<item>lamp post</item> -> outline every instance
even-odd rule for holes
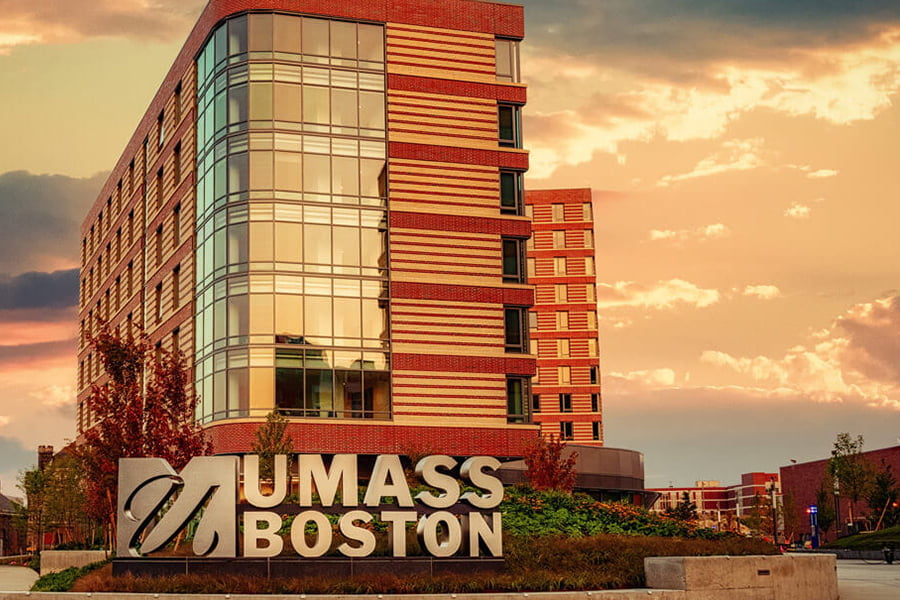
[[[841,530],[840,503],[840,497],[839,480],[834,478],[833,492],[835,511],[835,527],[836,537],[840,537]]]
[[[778,523],[777,519],[776,480],[774,477],[770,479],[768,487],[771,495],[771,505],[773,537],[773,543],[777,545],[778,541],[777,528]]]

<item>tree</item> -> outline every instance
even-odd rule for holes
[[[818,528],[822,534],[827,533],[835,523],[836,517],[833,496],[833,480],[827,472],[822,478],[818,489],[817,489],[815,498],[817,509],[817,516]]]
[[[873,470],[872,466],[863,454],[864,438],[860,435],[854,440],[848,432],[838,434],[832,451],[828,466],[830,475],[838,483],[840,494],[849,500],[849,509],[848,522],[854,523],[854,510],[856,503],[866,495],[873,477]]]
[[[767,495],[756,494],[753,499],[751,506],[745,517],[742,518],[742,523],[750,530],[752,535],[760,537],[771,536],[773,533],[772,506],[770,497]]]
[[[147,457],[165,458],[176,470],[182,469],[193,456],[208,454],[211,447],[194,418],[198,397],[188,390],[188,380],[182,356],[177,352],[159,351],[152,357],[146,337],[121,336],[104,325],[96,336],[91,336],[90,343],[96,351],[110,380],[104,385],[94,385],[87,403],[91,425],[83,434],[84,443],[77,449],[84,465],[89,514],[105,524],[109,542],[115,538],[115,521],[117,506],[118,463],[120,458]]]
[[[266,422],[256,430],[252,451],[260,457],[259,475],[261,479],[274,480],[274,456],[279,455],[286,455],[290,456],[293,452],[293,443],[287,432],[288,419],[273,409],[266,417]],[[287,468],[290,473],[290,457]]]
[[[897,507],[898,496],[900,496],[900,491],[897,486],[897,478],[893,475],[891,465],[882,459],[880,469],[875,473],[866,498],[867,503],[870,509],[870,519],[875,521],[874,528],[877,529],[881,526],[889,527],[897,524],[900,511]]]
[[[80,460],[76,457],[68,455],[59,455],[43,469],[35,468],[20,474],[18,487],[25,493],[28,501],[27,507],[22,507],[20,521],[25,527],[31,544],[39,549],[43,546],[46,534],[52,534],[55,543],[76,542],[85,542],[94,533],[95,523],[88,517],[85,490],[85,483],[83,467]]]
[[[785,543],[789,544],[793,542],[795,536],[801,532],[803,525],[799,517],[796,500],[791,492],[785,492],[782,497],[780,511],[783,528],[783,534]]]
[[[571,452],[565,459],[562,455],[567,445],[555,436],[551,436],[549,440],[540,436],[526,448],[524,459],[526,466],[526,479],[533,488],[539,490],[555,490],[569,493],[573,491],[576,477],[575,466],[577,458],[577,452]]]
[[[697,505],[691,501],[689,493],[684,491],[680,500],[674,507],[669,508],[664,512],[665,516],[685,522],[694,522],[698,520]]]

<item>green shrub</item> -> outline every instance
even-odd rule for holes
[[[31,591],[40,592],[65,592],[70,591],[75,582],[81,577],[101,567],[109,561],[101,561],[82,567],[72,567],[59,572],[51,573],[40,577],[32,586]]]

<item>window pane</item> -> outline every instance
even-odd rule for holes
[[[250,51],[272,51],[272,28],[273,14],[250,14],[248,17],[248,46]]]
[[[275,399],[276,407],[283,409],[299,409],[302,405],[302,370],[293,368],[276,368],[276,381],[275,386],[276,397]]]
[[[496,55],[496,69],[497,79],[503,81],[513,81],[513,76],[511,68],[511,40],[498,40],[495,41]]]
[[[331,56],[352,59],[357,58],[357,45],[356,24],[337,21],[331,21]]]
[[[384,38],[383,27],[375,25],[358,24],[358,38],[359,36],[358,48],[359,60],[365,61],[384,62]]]
[[[303,85],[303,121],[309,123],[316,123],[325,124],[329,123],[330,115],[330,97],[327,88]]]
[[[334,336],[346,338],[358,338],[362,336],[361,319],[361,305],[359,299],[351,298],[334,298]]]
[[[333,227],[333,264],[347,266],[360,266],[360,252],[359,229],[352,227]]]
[[[257,83],[250,83],[250,120],[272,120],[272,82],[259,82]]]
[[[361,231],[361,258],[362,266],[373,267],[384,267],[384,251],[385,247],[384,240],[384,234],[378,230],[363,228]]]
[[[249,329],[249,299],[247,295],[240,295],[238,296],[232,296],[227,299],[227,304],[228,314],[227,318],[228,324],[228,336],[244,336],[248,335]]]
[[[387,338],[387,311],[379,306],[379,300],[369,299],[362,300],[363,314],[363,329],[362,334],[364,338],[373,339]]]
[[[254,222],[250,224],[250,262],[271,262],[273,259],[273,222]]]
[[[303,331],[303,309],[302,305],[303,297],[298,295],[290,295],[280,294],[275,296],[275,325],[274,332],[279,335],[283,335],[291,337],[297,337],[302,335]]]
[[[272,152],[250,152],[250,188],[256,190],[265,189],[263,190],[272,189],[273,185],[273,161],[274,157]]]
[[[515,308],[508,308],[504,310],[505,318],[505,343],[508,349],[514,350],[521,349],[523,341],[521,318],[521,309]]]
[[[309,416],[332,416],[333,406],[332,389],[333,391],[333,373],[330,369],[326,370],[314,369],[306,369],[305,374],[305,393],[304,402],[306,410],[321,411],[317,414],[307,415]]]
[[[331,227],[326,225],[304,224],[304,262],[308,264],[331,264]]]
[[[301,86],[283,83],[274,83],[274,118],[277,120],[301,123]]]
[[[274,16],[274,51],[281,52],[299,54],[301,51],[301,19],[298,17],[278,14]]]
[[[331,122],[334,125],[349,127],[357,127],[358,123],[358,115],[357,90],[336,89],[332,89],[331,92],[332,109]]]
[[[327,56],[329,49],[329,25],[328,21],[320,19],[303,18],[302,37],[302,46],[304,54],[310,54],[322,56]]]
[[[360,195],[370,197],[377,197],[382,196],[381,177],[386,165],[383,160],[360,159],[360,176],[361,180],[360,189]]]
[[[294,153],[275,152],[274,177],[274,185],[275,189],[298,192],[302,190],[302,155]]]
[[[249,172],[248,153],[242,153],[228,156],[228,165],[227,192],[232,193],[244,191],[248,190],[249,178]]]
[[[331,337],[332,333],[332,310],[330,297],[310,296],[304,297],[304,319],[305,327],[304,331],[306,335],[316,337],[320,336],[327,337]],[[316,343],[318,342],[307,340],[311,343]]]
[[[360,118],[360,127],[364,128],[381,130],[385,128],[384,103],[384,95],[379,92],[360,92],[359,96]]]
[[[245,84],[228,88],[228,123],[233,124],[247,121],[248,117],[248,86]]]
[[[331,168],[330,161],[328,156],[321,155],[305,154],[303,160],[303,190],[307,192],[320,193],[330,193],[330,182]]]
[[[503,142],[512,142],[514,139],[514,122],[513,107],[507,106],[500,106],[498,109],[499,133],[499,139]]]
[[[229,20],[228,25],[228,34],[229,38],[228,49],[230,55],[240,54],[247,51],[247,16],[242,16]]]
[[[229,225],[227,229],[228,233],[228,264],[243,264],[248,262],[248,226],[246,222],[241,224]]]
[[[333,184],[333,194],[359,196],[359,159],[346,157],[334,157],[332,160]]]
[[[298,223],[287,223],[277,222],[274,224],[275,232],[275,253],[274,260],[281,262],[285,262],[298,263],[302,262],[302,225]]]

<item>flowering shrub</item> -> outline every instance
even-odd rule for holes
[[[650,512],[641,507],[620,503],[600,502],[585,494],[569,494],[553,491],[537,491],[527,487],[515,487],[507,489],[506,498],[500,508],[503,513],[504,527],[511,533],[522,536],[544,536],[554,534],[562,534],[574,537],[592,536],[603,533],[610,534],[714,539],[729,536],[714,531]]]

